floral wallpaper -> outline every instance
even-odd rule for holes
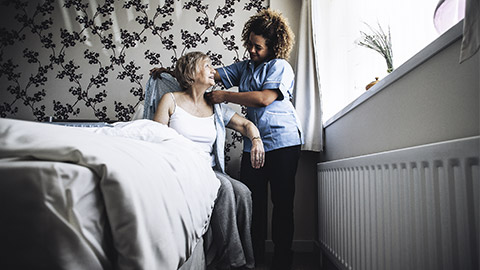
[[[206,52],[212,59],[214,66],[226,65],[247,58],[240,39],[243,24],[252,15],[269,5],[267,0],[55,0],[2,0],[0,8],[0,117],[42,121],[50,117],[57,119],[83,119],[105,121],[130,121],[144,100],[144,88],[149,76],[149,70],[154,67],[174,67],[176,60],[186,52],[197,50]],[[227,163],[231,157],[228,152],[239,147],[242,137],[232,131],[226,145]],[[242,108],[235,108],[241,113]]]

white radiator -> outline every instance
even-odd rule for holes
[[[479,227],[480,209],[479,136],[468,138],[333,161],[318,164],[319,212],[319,241],[322,249],[340,269],[388,270],[400,269],[465,270],[480,270],[480,231]]]

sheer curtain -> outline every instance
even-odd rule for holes
[[[297,45],[298,49],[296,68],[296,74],[294,100],[294,104],[302,125],[305,142],[301,150],[320,152],[323,148],[323,133],[322,118],[321,97],[318,68],[318,64],[314,40],[314,29],[315,23],[313,18],[311,5],[316,0],[303,0],[300,21]]]

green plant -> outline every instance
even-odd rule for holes
[[[393,71],[393,56],[391,39],[390,28],[389,26],[387,32],[384,31],[380,24],[378,24],[378,29],[375,29],[369,25],[365,23],[371,31],[370,35],[363,31],[360,31],[361,39],[356,43],[359,45],[373,50],[381,54],[385,58],[387,66],[387,72],[389,73]]]

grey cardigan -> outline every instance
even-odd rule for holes
[[[144,113],[143,118],[152,120],[156,111],[158,103],[163,95],[169,92],[182,91],[181,87],[174,77],[167,73],[161,73],[161,79],[155,79],[151,76],[148,81],[146,86],[145,93]],[[214,148],[215,165],[214,169],[219,171],[225,174],[224,150],[226,134],[226,125],[228,124],[235,113],[227,104],[214,104],[214,116],[216,131],[217,133]]]

